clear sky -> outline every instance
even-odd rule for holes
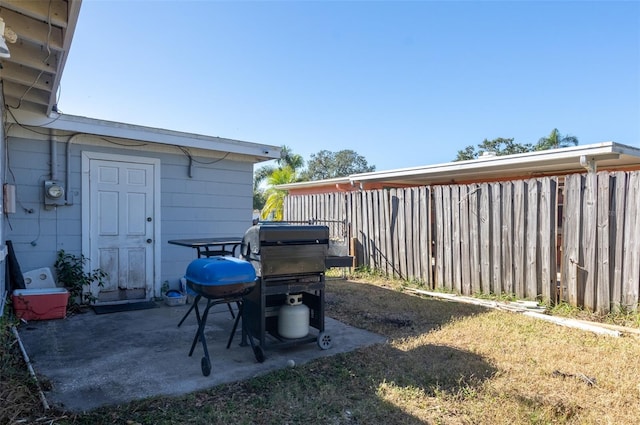
[[[280,146],[286,145],[306,159],[321,150],[354,149],[379,171],[452,161],[459,149],[498,137],[513,138],[520,143],[533,143],[557,127],[561,133],[578,137],[581,145],[609,141],[640,147],[640,1],[403,1],[146,1],[84,0],[61,85],[59,108],[63,113]]]

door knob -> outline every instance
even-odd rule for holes
[[[152,243],[152,239],[150,238],[145,241],[149,244]]]

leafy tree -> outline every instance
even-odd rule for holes
[[[484,141],[477,145],[477,149],[471,145],[467,146],[465,149],[458,151],[457,155],[454,161],[458,161],[475,159],[482,155],[485,152],[494,152],[498,156],[529,152],[533,149],[531,144],[521,144],[514,142],[514,138],[497,138],[492,140],[484,139]]]
[[[555,127],[548,136],[539,139],[538,143],[534,146],[534,150],[538,151],[542,150],[560,148],[574,146],[578,146],[578,139],[574,136],[566,135],[562,135]]]
[[[365,158],[352,150],[343,150],[336,152],[321,150],[320,152],[311,155],[307,169],[301,176],[301,181],[314,180],[319,180],[332,178],[343,177],[353,174],[375,171],[375,166],[370,166]]]
[[[289,166],[285,166],[274,171],[267,179],[268,187],[265,192],[266,198],[266,202],[261,211],[261,218],[266,219],[270,217],[276,221],[281,221],[283,218],[283,211],[284,199],[288,191],[282,189],[278,189],[274,186],[284,184],[297,182],[297,174],[295,170]]]
[[[253,209],[256,210],[261,210],[264,206],[266,202],[266,198],[265,194],[263,190],[257,189],[256,189],[254,185],[253,196]]]
[[[578,140],[575,136],[561,135],[557,129],[553,129],[549,136],[541,138],[536,144],[524,144],[516,143],[513,138],[498,138],[491,140],[486,139],[475,147],[470,145],[458,151],[454,161],[472,160],[478,158],[485,152],[493,152],[498,156],[545,150],[578,145]]]
[[[374,171],[376,166],[369,166],[365,158],[351,150],[344,150],[337,152],[332,152],[324,150],[312,155],[309,164],[309,168],[305,171],[300,171],[305,162],[301,156],[293,153],[289,147],[281,146],[281,157],[272,165],[266,165],[256,170],[254,174],[253,201],[254,209],[261,209],[261,219],[269,217],[274,220],[282,220],[284,198],[287,192],[274,187],[278,185],[302,181],[315,180],[347,176],[351,174]],[[263,190],[261,186],[266,181],[267,189]]]

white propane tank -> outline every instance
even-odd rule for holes
[[[285,304],[280,307],[278,321],[278,332],[282,337],[290,339],[302,338],[308,335],[309,331],[309,308],[302,303],[302,294],[287,294]]]

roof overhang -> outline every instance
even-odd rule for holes
[[[58,91],[63,71],[70,49],[81,6],[81,0],[53,0],[47,1],[25,0],[0,0],[0,15],[6,26],[5,35],[9,33],[15,35],[15,39],[7,38],[10,57],[0,60],[0,79],[3,85],[4,100],[7,106],[13,110],[24,109],[48,115],[56,108]]]
[[[350,175],[351,183],[364,183],[381,182],[405,185],[445,184],[510,179],[532,178],[548,175],[561,175],[585,171],[594,166],[598,169],[617,169],[640,166],[640,149],[610,142],[510,155],[482,157],[477,159],[426,166]]]
[[[54,113],[48,117],[27,111],[19,110],[7,115],[7,122],[19,124],[20,126],[44,128],[78,134],[76,133],[155,143],[229,153],[246,156],[248,161],[255,163],[280,158],[280,147],[224,138],[129,124],[102,120],[78,116]]]
[[[356,174],[343,178],[279,185],[278,188],[290,190],[293,194],[330,188],[337,183],[349,183],[353,188],[366,189],[386,186],[397,187],[465,183],[540,177],[547,175],[563,175],[591,170],[640,169],[640,149],[612,142],[605,142],[595,144],[501,156],[487,156],[471,160],[407,168]]]
[[[277,186],[278,189],[292,190],[293,189],[306,189],[329,188],[336,192],[335,188],[350,186],[352,185],[351,181],[349,177],[342,177],[336,178],[322,180],[301,182],[295,183],[282,184]]]

